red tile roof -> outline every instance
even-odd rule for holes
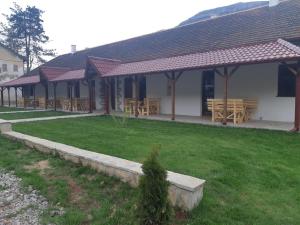
[[[70,68],[62,67],[53,67],[43,66],[41,67],[40,68],[40,72],[47,80],[51,80],[54,79],[59,76],[71,70]]]
[[[83,69],[79,70],[72,70],[65,73],[49,81],[53,82],[64,81],[73,80],[77,80],[84,79],[85,77],[85,70]]]
[[[23,76],[11,81],[9,81],[0,85],[0,86],[5,87],[16,87],[14,86],[18,87],[23,85],[36,84],[40,82],[40,76],[38,75],[32,75],[30,76]]]
[[[165,58],[201,52],[205,52],[251,44],[256,44],[264,42],[275,41],[280,38],[290,41],[300,42],[300,0],[282,1],[279,5],[272,7],[267,6],[215,18],[204,21],[194,23],[189,25],[181,26],[125,40],[76,52],[75,54],[69,54],[61,55],[46,63],[47,66],[69,67],[73,69],[85,69],[87,56],[94,56],[121,60],[123,63],[127,63]]]
[[[102,76],[111,76],[128,75],[141,74],[154,73],[175,70],[210,68],[224,66],[261,63],[273,62],[278,61],[300,59],[300,47],[292,44],[281,39],[271,42],[260,44],[251,45],[234,48],[213,51],[179,56],[145,61],[121,64],[109,72]]]
[[[100,75],[103,75],[109,72],[113,69],[117,67],[117,66],[121,64],[121,61],[119,60],[109,59],[97,57],[93,57],[89,56],[88,59],[88,63],[91,63]]]

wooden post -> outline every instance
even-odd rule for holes
[[[110,113],[110,79],[108,78],[106,78],[104,82],[105,82],[105,114],[109,115]]]
[[[176,72],[175,71],[171,71],[171,77],[167,71],[165,74],[165,75],[167,78],[171,83],[171,100],[172,104],[171,113],[171,120],[175,120],[176,114],[176,83],[180,77],[182,75],[183,71],[180,71],[176,76]]]
[[[3,99],[4,95],[3,93],[4,91],[4,87],[1,87],[1,105],[3,108],[4,104],[4,97]]]
[[[172,90],[171,88],[172,96],[172,111],[171,120],[175,120],[175,111],[176,97],[175,99],[176,91],[176,85],[175,72],[172,72],[171,77],[171,82]]]
[[[27,105],[25,93],[24,88],[24,86],[22,86],[22,95],[24,103],[24,109],[26,109]]]
[[[71,106],[70,111],[73,112],[73,83],[71,82],[69,87],[70,89],[70,108]]]
[[[227,125],[228,108],[228,82],[229,78],[228,69],[227,67],[224,67],[224,82],[225,80],[224,85],[224,111],[223,115],[224,117],[223,121],[223,125]]]
[[[89,113],[92,113],[93,109],[92,111],[92,93],[90,92],[92,92],[91,88],[92,89],[91,85],[92,87],[92,82],[89,78],[88,80],[88,87],[89,101]]]
[[[295,74],[296,74],[296,86],[295,103],[295,112],[294,127],[293,131],[297,132],[300,131],[300,60],[298,63],[297,70]]]
[[[135,87],[135,117],[138,117],[139,113],[138,107],[139,97],[139,80],[137,76],[134,77]]]
[[[53,87],[54,91],[53,89],[54,93],[54,111],[58,110],[57,109],[57,95],[56,91],[57,83],[55,82],[53,83]]]
[[[18,103],[17,98],[18,100],[17,91],[17,87],[15,87],[15,103],[16,107],[18,107]]]
[[[45,109],[49,108],[48,107],[48,97],[49,99],[48,92],[48,84],[47,82],[44,86],[45,90]]]
[[[35,110],[36,108],[36,89],[34,84],[33,86],[33,106]]]
[[[11,103],[10,102],[10,87],[7,87],[8,95],[8,105],[10,108]]]

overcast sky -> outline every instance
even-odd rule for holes
[[[20,6],[33,5],[45,11],[43,17],[45,30],[51,41],[48,47],[55,48],[58,54],[61,54],[70,52],[70,44],[77,44],[77,50],[101,45],[165,29],[171,28],[202,10],[228,5],[233,3],[250,1],[252,0],[155,0],[1,0],[0,15],[0,20],[3,21],[2,13],[6,14],[10,12],[9,7],[13,6],[13,2],[17,2]]]

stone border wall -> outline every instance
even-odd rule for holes
[[[0,120],[0,128],[3,135],[10,139],[20,141],[29,147],[45,153],[57,155],[66,160],[92,168],[99,172],[119,178],[122,181],[130,184],[131,186],[136,187],[140,176],[143,175],[141,167],[141,164],[123,159],[102,154],[81,149],[67,145],[31,136],[12,131],[11,130],[11,125],[6,122],[2,124]],[[170,182],[169,195],[170,200],[173,206],[176,206],[184,210],[189,211],[196,207],[202,199],[203,195],[203,190],[205,181],[197,178],[168,171],[168,181]]]

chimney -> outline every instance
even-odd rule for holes
[[[278,5],[280,2],[280,0],[269,0],[269,7],[273,7]]]
[[[71,45],[71,54],[77,53],[76,52],[76,45]]]

